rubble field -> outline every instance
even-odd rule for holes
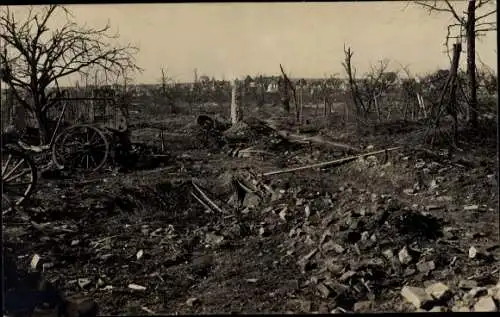
[[[230,313],[309,313],[445,311],[497,311],[500,306],[500,261],[496,121],[483,121],[479,133],[461,129],[459,149],[449,155],[449,147],[424,145],[420,140],[425,132],[424,123],[393,122],[375,125],[369,128],[317,124],[307,132],[301,132],[286,119],[262,120],[249,116],[232,128],[223,118],[200,120],[193,116],[177,116],[174,125],[166,121],[154,123],[162,126],[167,158],[155,167],[122,172],[111,166],[101,174],[40,178],[38,187],[25,211],[39,226],[31,226],[14,215],[3,219],[4,251],[14,255],[19,267],[34,267],[67,296],[87,296],[97,301],[100,315]],[[158,147],[158,130],[141,127],[131,133],[134,139]]]

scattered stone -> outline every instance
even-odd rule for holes
[[[328,252],[333,250],[334,251],[337,253],[341,254],[342,253],[345,251],[344,247],[332,241],[328,241],[327,243],[323,244],[322,249],[323,251]]]
[[[459,283],[459,287],[460,289],[469,290],[474,288],[478,286],[477,282],[473,280],[461,280]]]
[[[336,216],[334,212],[330,212],[322,221],[321,224],[323,228],[327,227],[328,226],[335,220]]]
[[[436,199],[436,201],[441,202],[452,202],[454,200],[453,197],[449,196],[438,196]]]
[[[491,295],[496,301],[500,302],[500,287],[495,287],[495,289],[494,287]]]
[[[408,195],[414,195],[414,189],[412,188],[406,188],[408,189],[404,189],[403,192]]]
[[[424,167],[425,166],[425,162],[417,162],[415,165],[415,169],[420,169]]]
[[[256,278],[250,278],[245,280],[248,282],[251,283],[255,283],[259,280]]]
[[[144,253],[144,252],[142,249],[138,251],[136,255],[137,260],[140,260],[142,257]]]
[[[319,305],[318,312],[320,314],[328,314],[329,312],[329,307],[328,303],[324,302],[323,302]]]
[[[346,272],[342,274],[342,275],[339,279],[339,281],[343,282],[348,280],[349,278],[353,277],[356,273],[355,271],[351,270],[350,270]]]
[[[41,258],[40,257],[38,254],[34,254],[30,263],[30,266],[32,270],[36,270]]]
[[[321,279],[317,276],[312,276],[310,279],[310,284],[314,284],[315,285],[319,283],[319,279]]]
[[[411,267],[407,267],[404,272],[403,275],[404,277],[408,277],[414,275],[416,273],[416,269],[415,269]]]
[[[497,308],[495,303],[492,297],[490,296],[485,296],[481,298],[480,298],[474,306],[474,311],[477,312],[493,312],[497,311]]]
[[[399,251],[398,256],[400,263],[405,264],[409,264],[413,259],[409,253],[407,247],[406,249],[406,245],[404,248]]]
[[[429,309],[429,312],[447,312],[447,308],[443,306],[437,306],[433,307],[430,311]]]
[[[470,312],[470,308],[463,303],[461,302],[459,302],[454,305],[451,310],[453,312]]]
[[[104,285],[106,284],[103,279],[99,278],[97,282],[97,286],[100,287],[106,286]]]
[[[430,295],[435,299],[440,301],[443,300],[447,300],[445,299],[451,295],[451,293],[449,287],[443,283],[439,282],[432,284],[425,288],[425,292]]]
[[[128,287],[129,288],[133,290],[143,291],[147,289],[145,288],[147,287],[139,285],[135,284],[129,284]]]
[[[309,217],[311,213],[311,210],[309,205],[308,205],[306,206],[305,207],[305,214],[306,218],[310,218]]]
[[[264,236],[266,232],[265,228],[264,227],[260,227],[259,230],[259,234],[260,236]]]
[[[319,241],[319,245],[322,245],[324,241],[328,238],[332,236],[332,234],[330,230],[325,230],[325,231],[322,235]]]
[[[433,181],[432,179],[429,185],[429,189],[432,190],[438,187],[437,182],[434,178]]]
[[[79,278],[77,282],[78,282],[79,287],[83,289],[90,285],[92,282],[92,280],[88,278]]]
[[[197,257],[192,260],[191,271],[195,274],[199,276],[206,276],[206,275],[210,270],[213,266],[215,262],[215,260],[213,256],[209,254],[205,254]]]
[[[205,242],[211,245],[217,245],[221,244],[224,239],[224,237],[213,233],[208,232],[210,233],[207,233],[205,238]]]
[[[201,302],[200,301],[199,299],[195,297],[193,297],[189,298],[186,302],[186,305],[190,307],[193,307]]]
[[[500,302],[500,287],[498,286],[497,286],[493,288],[488,291],[488,294],[492,296],[495,300]]]
[[[463,209],[465,211],[477,211],[479,209],[479,205],[466,205],[468,206],[464,206]]]
[[[443,233],[443,235],[446,239],[453,240],[457,238],[458,229],[457,228],[449,227],[444,227],[442,231]]]
[[[289,301],[287,306],[295,311],[298,311],[302,313],[307,313],[311,312],[311,309],[312,305],[311,301],[307,300],[295,299],[293,299]]]
[[[286,206],[279,212],[279,216],[283,221],[287,221],[286,217],[287,217],[288,206],[287,208]]]
[[[372,310],[373,302],[371,301],[359,301],[361,302],[356,302],[353,307],[353,311],[356,312],[369,312]]]
[[[394,254],[392,250],[390,249],[388,249],[384,251],[383,252],[384,258],[385,256],[388,260],[392,260],[394,258]]]
[[[409,302],[414,305],[417,309],[420,308],[426,309],[431,307],[430,306],[432,305],[433,299],[423,288],[407,286],[404,286],[401,291],[401,295]]]
[[[308,267],[309,262],[310,264],[310,260],[318,251],[318,249],[316,248],[299,260],[297,263],[301,269],[302,273],[306,273],[305,272]]]
[[[79,245],[80,241],[78,240],[72,240],[71,242],[71,246],[75,246]]]
[[[334,258],[330,258],[326,260],[325,261],[325,265],[329,272],[336,275],[341,273],[344,267],[342,264],[338,263],[338,260]]]
[[[317,288],[317,289],[322,297],[324,298],[328,298],[331,294],[331,290],[325,285],[322,283],[318,283]]]
[[[428,274],[430,272],[435,269],[435,265],[434,261],[427,261],[423,262],[420,262],[416,264],[417,270],[422,273]]]
[[[468,254],[469,258],[473,259],[477,256],[478,252],[476,248],[473,246],[472,245],[469,249]]]

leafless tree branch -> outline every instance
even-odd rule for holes
[[[135,63],[134,56],[139,49],[131,45],[120,46],[112,43],[120,35],[111,33],[109,23],[101,28],[93,28],[76,24],[72,19],[73,15],[67,8],[59,5],[49,5],[38,11],[31,6],[25,19],[18,19],[8,6],[3,8],[0,15],[0,37],[6,44],[6,50],[0,53],[0,58],[6,67],[6,83],[14,90],[29,91],[31,100],[22,100],[20,93],[16,97],[26,107],[36,113],[37,117],[43,118],[43,114],[52,104],[50,99],[54,96],[48,92],[49,86],[57,83],[60,79],[75,73],[85,74],[92,69],[100,69],[106,75],[117,75],[141,70]],[[65,14],[66,20],[61,27],[51,29],[48,22],[53,19],[56,13],[61,11]]]
[[[480,16],[476,17],[476,22],[487,17],[492,15],[496,13],[498,11],[495,9],[493,10],[492,10],[489,12]]]
[[[453,6],[452,6],[448,0],[444,0],[446,1],[435,1],[434,0],[432,4],[427,3],[430,1],[414,1],[414,3],[428,9],[429,13],[436,12],[446,12],[451,13],[458,23],[463,23],[463,21],[458,15],[456,11]],[[445,3],[447,7],[440,7],[442,6],[438,5],[443,3]]]

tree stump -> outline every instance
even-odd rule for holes
[[[239,90],[240,86],[238,80],[233,80],[232,86],[231,105],[231,121],[232,125],[234,125],[241,121],[242,117],[241,105],[242,101],[240,89]]]

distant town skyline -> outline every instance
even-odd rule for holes
[[[449,58],[443,51],[447,25],[454,21],[449,13],[434,13],[430,15],[425,9],[407,1],[378,1],[371,2],[289,3],[169,3],[78,5],[66,6],[73,12],[77,22],[97,27],[105,25],[109,21],[113,29],[119,31],[121,43],[130,43],[140,48],[136,62],[144,71],[133,76],[134,84],[154,84],[160,81],[162,67],[167,68],[169,77],[178,82],[194,82],[194,68],[199,77],[205,75],[211,78],[230,80],[236,77],[241,78],[247,75],[280,75],[279,64],[294,78],[323,78],[332,74],[346,77],[341,64],[344,58],[344,43],[354,51],[352,62],[360,76],[379,60],[386,59],[390,61],[389,72],[407,65],[413,74],[423,74],[449,67]],[[491,32],[477,41],[478,67],[481,68],[483,63],[496,72],[497,56],[496,32]],[[462,12],[468,3],[455,1],[454,5]],[[57,26],[60,21],[54,21],[52,25]],[[71,82],[76,82],[79,78],[71,78]],[[464,52],[462,63],[466,60]]]

